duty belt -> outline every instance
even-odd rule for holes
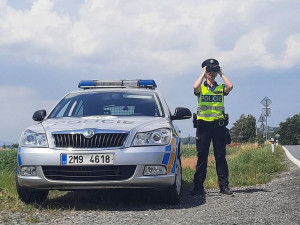
[[[225,107],[221,106],[203,106],[205,105],[198,107],[197,110],[198,112],[208,110],[214,110],[225,111]]]
[[[227,125],[225,120],[223,119],[219,119],[211,121],[207,121],[200,119],[201,120],[197,120],[197,125],[198,127],[205,126],[225,126]]]

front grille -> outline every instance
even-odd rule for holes
[[[53,134],[54,142],[55,146],[59,148],[102,148],[119,147],[123,146],[124,143],[128,135],[128,133],[97,133],[91,138],[87,138],[82,134]]]
[[[46,178],[51,180],[70,181],[107,181],[120,180],[124,180],[128,179],[133,176],[137,165],[115,165],[113,166],[42,166],[43,171]]]

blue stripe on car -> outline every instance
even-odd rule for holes
[[[177,157],[175,157],[174,163],[172,168],[171,173],[175,173],[176,167],[176,165]],[[176,155],[178,155],[178,150],[179,138],[176,138]]]
[[[169,160],[170,156],[170,153],[166,153],[165,152],[164,157],[162,161],[162,164],[167,165],[168,165]]]
[[[18,153],[18,162],[19,166],[22,166],[22,162],[21,157]]]
[[[166,152],[167,151],[171,151],[171,147],[173,146],[169,145],[165,147]]]
[[[176,165],[177,157],[175,157],[174,163],[172,168],[171,173],[175,173]]]

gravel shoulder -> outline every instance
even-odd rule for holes
[[[183,196],[180,205],[172,206],[159,203],[158,196],[154,193],[148,190],[111,190],[92,192],[71,192],[59,198],[49,200],[44,206],[40,206],[36,211],[29,214],[6,212],[1,212],[0,217],[0,224],[112,224],[211,224],[300,224],[300,168],[288,161],[290,171],[279,174],[268,184],[254,186],[233,188],[234,192],[234,196],[228,196],[220,195],[217,190],[209,190],[205,197],[196,196],[189,196],[189,189],[184,189]],[[49,207],[54,210],[48,210]]]

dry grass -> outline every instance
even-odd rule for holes
[[[182,166],[184,169],[187,168],[194,170],[196,169],[197,160],[197,156],[192,156],[188,157],[183,157],[182,160]],[[258,146],[254,144],[250,144],[242,145],[242,147],[240,143],[233,143],[230,147],[230,145],[227,147],[234,148],[238,148],[238,147],[243,150],[246,150],[251,149],[255,147],[257,147]],[[238,155],[242,151],[233,151],[225,157],[228,159],[232,158]],[[214,155],[209,155],[208,158],[208,165],[209,165],[216,162],[215,161]],[[195,145],[194,148],[196,148]]]
[[[226,146],[233,148],[236,147],[239,147],[243,144],[239,143],[232,143]]]
[[[254,148],[254,150],[260,147],[260,145],[256,143],[246,143],[248,144],[244,144],[239,147],[242,149],[248,149],[246,150],[251,149],[253,150]]]
[[[197,162],[197,157],[193,156],[195,157],[182,158],[182,168],[189,168],[195,170]]]
[[[185,168],[191,168],[189,169],[195,170],[196,168],[197,161],[197,157],[195,155],[194,157],[182,158],[182,166],[185,170]],[[215,162],[214,156],[208,156],[208,164],[214,162]]]

